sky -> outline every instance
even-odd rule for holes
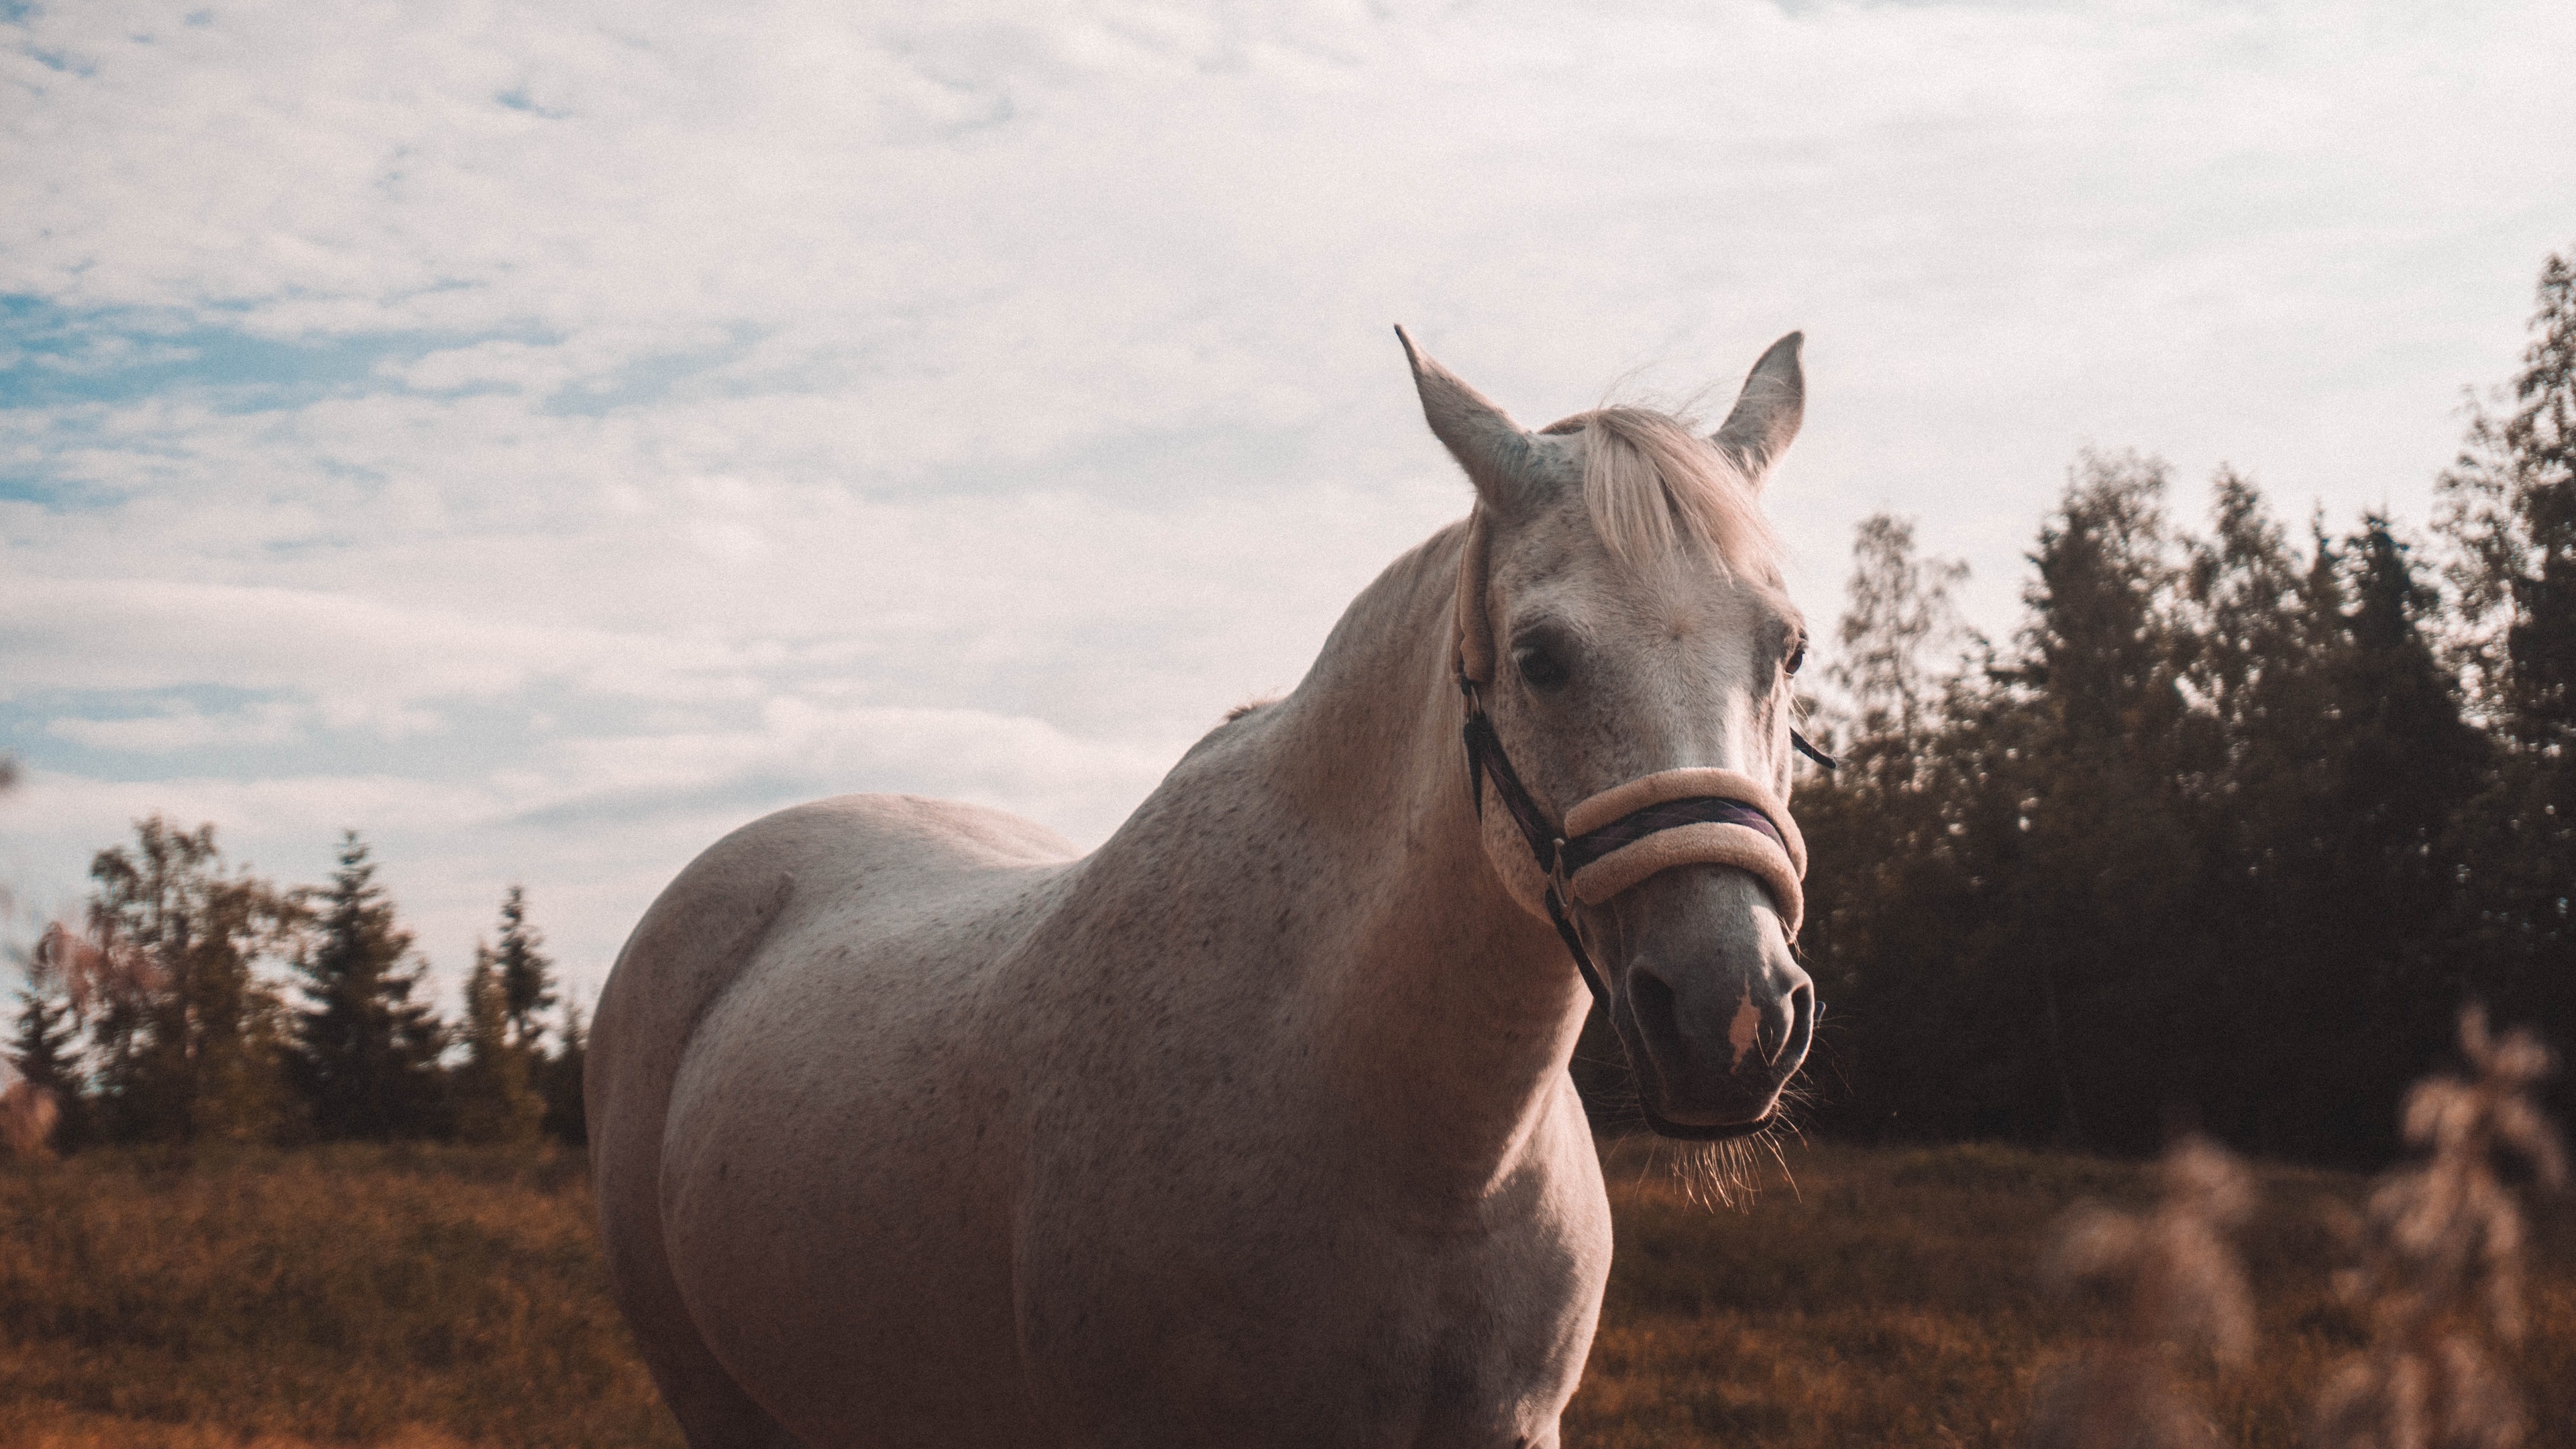
[[[2031,540],[2081,448],[2135,448],[2170,460],[2186,521],[2222,462],[2249,474],[2293,521],[2384,507],[2418,527],[2462,433],[2464,397],[2512,376],[2543,257],[2576,242],[2576,8],[2558,0],[2319,3],[1674,3],[806,4],[0,4],[0,744],[24,769],[0,808],[0,876],[19,898],[13,934],[80,901],[87,859],[148,814],[215,823],[229,857],[286,882],[323,880],[342,828],[363,831],[424,954],[449,985],[520,882],[569,982],[587,1000],[653,893],[706,844],[772,808],[845,791],[911,791],[1002,805],[1095,844],[1230,705],[1292,687],[1344,604],[1386,563],[1466,508],[1467,488],[1421,425],[1392,322],[1533,426],[1613,397],[1724,402],[1773,337],[1806,331],[1808,422],[1766,495],[1807,613],[1835,615],[1854,523],[1880,509],[1915,517],[1926,550],[1968,561],[1973,622],[2008,634]]]

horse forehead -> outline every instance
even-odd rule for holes
[[[1507,603],[1514,623],[1534,614],[1558,614],[1604,642],[1618,634],[1635,633],[1643,640],[1692,640],[1703,646],[1747,642],[1759,647],[1778,625],[1797,626],[1797,614],[1781,587],[1724,567],[1694,547],[1666,562],[1633,565],[1614,558],[1585,522],[1566,521],[1553,528],[1534,530],[1499,573],[1511,598]]]
[[[1643,572],[1641,600],[1665,632],[1674,637],[1705,636],[1723,640],[1746,640],[1762,647],[1779,626],[1795,624],[1795,612],[1781,589],[1695,559],[1679,568]]]

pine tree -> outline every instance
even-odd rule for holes
[[[507,978],[498,953],[478,945],[474,964],[465,986],[465,1014],[461,1030],[466,1056],[450,1076],[455,1134],[460,1141],[491,1144],[524,1144],[537,1139],[546,1105],[531,1085],[531,1068],[538,1060],[533,1050],[513,1039],[508,1007]]]
[[[60,934],[50,931],[27,961],[24,984],[16,994],[19,1005],[7,1058],[21,1080],[52,1098],[58,1113],[51,1144],[58,1150],[72,1150],[83,1144],[86,1133],[86,1073],[81,1062],[78,1041],[81,1026],[62,972],[52,958]]]
[[[2243,1110],[2236,1136],[2267,1151],[2358,1161],[2382,1156],[2396,1145],[2388,1131],[2403,1084],[2432,1064],[2459,998],[2455,936],[2461,872],[2454,818],[2486,773],[2485,741],[2462,719],[2455,681],[2426,628],[2439,603],[2388,519],[2372,514],[2338,549],[2319,542],[2307,670],[2318,686],[2310,703],[2276,729],[2302,757],[2284,763],[2289,784],[2258,798],[2248,813],[2265,853],[2246,862],[2249,873],[2268,868],[2267,889],[2242,905],[2264,914],[2240,928],[2280,990],[2248,997],[2259,1018],[2300,1022],[2294,1043],[2243,1041],[2239,1050],[2262,1067],[2238,1094]]]
[[[264,882],[245,874],[224,874],[211,825],[179,832],[155,816],[137,824],[135,845],[99,852],[92,863],[93,892],[82,949],[97,961],[92,1038],[96,1048],[97,1112],[108,1136],[129,1141],[265,1140],[284,1127],[281,1002],[256,963],[285,944],[297,920],[293,904]]]
[[[2185,677],[2219,736],[2249,745],[2284,724],[2296,726],[2302,713],[2314,707],[2312,682],[2300,676],[2314,660],[2318,642],[2318,584],[2332,579],[2302,564],[2253,482],[2224,468],[2213,480],[2213,537],[2191,545],[2186,589],[2195,614]],[[2264,746],[2282,742],[2264,737]]]
[[[2576,1034],[2576,811],[2576,266],[2573,253],[2548,257],[2541,272],[2530,342],[2503,416],[2479,408],[2460,459],[2441,481],[2440,526],[2455,548],[2447,573],[2464,620],[2455,645],[2475,716],[2492,728],[2503,748],[2490,783],[2463,814],[2470,898],[2462,929],[2477,946],[2467,986],[2507,1019],[2525,1021],[2563,1043]],[[2552,1090],[2559,1110],[2576,1110],[2576,1080],[2560,1080]]]
[[[500,909],[499,940],[493,952],[511,1043],[525,1050],[533,1051],[543,1030],[535,1018],[555,1001],[550,959],[539,951],[544,937],[527,922],[524,888],[515,884],[508,887]]]
[[[2185,685],[2196,702],[2179,768],[2191,801],[2199,861],[2182,904],[2204,945],[2202,987],[2221,994],[2231,1009],[2199,1024],[2193,1102],[2200,1124],[2244,1146],[2275,1152],[2366,1156],[2353,1131],[2384,1149],[2383,1114],[2364,1121],[2336,1105],[2355,1091],[2355,1059],[2387,975],[2386,935],[2358,938],[2344,896],[2354,885],[2345,854],[2355,719],[2379,706],[2357,696],[2347,555],[2315,525],[2313,547],[2303,562],[2249,480],[2221,472],[2211,541],[2193,545],[2190,594],[2195,609]],[[2361,1072],[2381,1072],[2374,1056]]]
[[[2206,1049],[2187,1020],[2215,964],[2202,948],[2185,895],[2198,863],[2184,792],[2192,733],[2182,685],[2190,636],[2173,616],[2180,578],[2161,507],[2168,476],[2163,463],[2131,456],[2088,455],[2078,464],[2058,512],[2042,531],[2019,661],[2006,678],[2015,688],[1989,712],[1991,736],[2006,749],[1987,755],[1985,768],[2017,805],[2010,827],[2020,838],[1997,846],[2012,864],[2009,911],[2017,938],[2015,968],[2026,986],[2025,1024],[2041,1047],[2037,1074],[2021,1083],[2025,1123],[2046,1111],[2060,1140],[2133,1151],[2151,1150],[2163,1137],[2165,1097],[2183,1088]]]
[[[2512,718],[2517,732],[2532,745],[2564,747],[2576,738],[2576,267],[2554,254],[2546,262],[2538,291],[2541,306],[2532,323],[2537,335],[2514,385],[2516,408],[2501,430],[2511,472],[2511,495],[2528,548],[2527,569],[2513,581],[2515,617],[2506,639],[2511,671]]]
[[[2278,917],[2278,900],[2304,856],[2280,831],[2327,788],[2322,762],[2336,728],[2330,670],[2342,640],[2343,585],[2331,545],[2320,531],[2308,559],[2301,560],[2251,481],[2224,469],[2214,481],[2213,537],[2190,545],[2188,594],[2192,610],[2183,683],[2194,700],[2177,765],[2200,818],[2205,887],[2233,933]]]
[[[1937,948],[1954,939],[1973,904],[1962,899],[1941,742],[1959,686],[1954,672],[1938,672],[1942,654],[1975,641],[1959,620],[1951,597],[1966,567],[1918,555],[1912,522],[1877,514],[1856,529],[1846,611],[1836,632],[1836,656],[1824,676],[1847,703],[1847,732],[1836,737],[1840,768],[1801,779],[1796,807],[1813,864],[1802,945],[1838,1029],[1820,1040],[1812,1071],[1845,1094],[1828,1106],[1855,1129],[1939,1133],[1946,1124],[1886,1117],[1878,1105],[1909,1102],[1916,1087],[1939,1077],[1976,1008],[1962,953]],[[1953,1092],[1935,1101],[1973,1117],[1975,1109]]]
[[[2365,898],[2351,901],[2363,931],[2382,940],[2419,932],[2447,915],[2459,867],[2448,857],[2451,814],[2477,787],[2486,761],[2484,742],[2461,717],[2456,682],[2441,665],[2424,625],[2441,600],[2420,578],[2388,519],[2374,513],[2346,545],[2352,600],[2338,714],[2344,739],[2337,817],[2348,824],[2350,843],[2342,879],[2370,881]],[[2437,1018],[2447,1020],[2454,1003],[2441,1001]]]
[[[297,1083],[305,1094],[315,1131],[325,1139],[390,1140],[434,1135],[440,1128],[441,1086],[437,1062],[447,1042],[430,1003],[417,998],[423,968],[409,961],[412,937],[397,926],[395,907],[374,880],[376,868],[356,831],[345,832],[333,881],[315,900],[313,933],[298,962],[307,1004],[297,1017]]]

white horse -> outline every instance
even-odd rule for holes
[[[1612,1242],[1594,1143],[1566,1069],[1588,1002],[1564,939],[1594,956],[1652,1121],[1677,1135],[1722,1136],[1762,1125],[1803,1055],[1816,1004],[1792,953],[1804,853],[1786,813],[1802,621],[1787,599],[1754,491],[1798,426],[1803,392],[1796,333],[1769,349],[1713,438],[1641,409],[1603,409],[1531,434],[1406,342],[1428,423],[1475,484],[1475,510],[1396,562],[1352,604],[1294,694],[1231,719],[1195,745],[1112,839],[1085,857],[1041,827],[979,807],[898,796],[847,796],[778,812],[726,836],[676,878],[633,931],[598,1006],[586,1089],[598,1201],[616,1295],[691,1446],[1552,1446],[1594,1332]]]

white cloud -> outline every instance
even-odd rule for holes
[[[398,708],[408,702],[445,697],[487,697],[522,687],[535,677],[620,669],[619,656],[637,645],[606,632],[511,625],[452,612],[402,608],[355,593],[189,583],[150,578],[32,578],[0,579],[0,612],[17,621],[0,640],[11,693],[41,690],[145,690],[197,684],[256,690],[296,689],[312,695],[334,724],[344,727],[382,716],[392,728],[408,728]]]
[[[220,746],[271,745],[293,742],[305,734],[310,721],[304,708],[289,702],[267,702],[244,709],[209,714],[183,701],[173,701],[153,713],[130,717],[97,719],[66,715],[49,720],[45,727],[48,734],[95,750],[153,755]]]
[[[742,726],[551,740],[502,765],[439,779],[374,773],[104,780],[37,770],[0,807],[9,825],[0,865],[40,900],[68,903],[89,855],[125,834],[126,822],[157,814],[184,824],[213,820],[228,853],[292,884],[321,881],[342,827],[357,827],[376,845],[387,881],[429,956],[451,977],[463,967],[476,932],[486,932],[504,882],[528,883],[569,976],[593,988],[637,911],[690,857],[730,829],[773,808],[852,790],[933,793],[1013,809],[1086,843],[1101,839],[1169,763],[1164,750],[1082,738],[1040,720],[972,710],[866,707],[785,695],[765,702]]]

